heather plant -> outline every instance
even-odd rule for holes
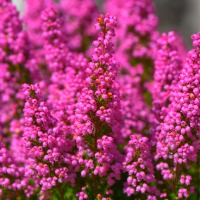
[[[175,32],[169,32],[168,34],[164,33],[162,35],[159,39],[158,42],[159,49],[156,56],[155,61],[154,77],[153,86],[152,97],[153,95],[153,107],[154,113],[156,117],[160,121],[162,121],[164,117],[167,112],[167,108],[171,101],[172,95],[173,90],[174,92],[174,87],[176,87],[183,64],[184,60],[181,57],[181,53],[178,48],[180,46],[178,43],[178,35],[175,34]]]
[[[171,97],[170,103],[167,109],[167,114],[161,114],[163,119],[161,123],[159,124],[159,128],[156,132],[157,141],[156,146],[156,153],[155,158],[157,162],[156,168],[161,172],[162,178],[163,181],[167,181],[167,189],[171,190],[171,195],[168,191],[164,194],[169,197],[173,195],[176,198],[188,198],[192,192],[191,185],[192,178],[190,174],[190,170],[192,167],[191,163],[196,163],[198,159],[199,143],[198,139],[199,135],[199,97],[198,99],[199,91],[198,86],[199,82],[198,77],[199,77],[198,73],[199,45],[199,34],[192,35],[193,43],[193,49],[189,51],[187,55],[186,62],[183,67],[180,74],[178,83],[173,87]],[[197,168],[192,170],[198,170],[198,165]]]
[[[108,14],[104,15],[106,16],[100,15],[97,19],[96,28],[99,33],[99,37],[92,43],[95,47],[94,52],[92,56],[91,61],[86,68],[87,77],[86,78],[85,83],[76,106],[75,115],[75,121],[74,125],[77,148],[78,161],[81,165],[82,170],[80,175],[85,178],[85,183],[84,187],[89,190],[90,199],[103,198],[108,198],[113,191],[108,188],[114,184],[116,179],[120,179],[122,156],[117,149],[117,144],[121,143],[119,119],[120,111],[120,100],[118,88],[119,88],[116,78],[118,70],[118,67],[114,58],[114,52],[112,38],[115,34],[114,28],[116,25],[116,18]],[[89,186],[90,182],[93,182],[93,186]],[[77,194],[81,200],[81,193]]]
[[[16,117],[20,115],[20,111],[18,114],[18,107],[21,102],[17,102],[20,98],[19,89],[24,82],[29,82],[28,78],[29,74],[29,70],[27,68],[27,62],[29,55],[29,49],[28,40],[26,32],[22,30],[22,24],[19,18],[19,14],[14,6],[8,1],[0,1],[0,13],[1,17],[0,22],[0,63],[1,67],[0,84],[1,84],[0,89],[0,97],[1,101],[0,108],[1,115],[0,120],[0,128],[3,134],[3,137],[7,135],[8,130],[10,126],[9,123]],[[19,95],[18,100],[16,99]]]
[[[159,33],[157,29],[158,21],[152,0],[129,0],[125,1],[113,0],[106,1],[102,7],[106,14],[100,14],[96,3],[92,0],[45,0],[37,1],[25,0],[25,11],[20,15],[10,0],[0,0],[0,159],[0,199],[5,200],[15,199],[112,200],[129,200],[190,199],[195,200],[200,198],[199,179],[200,122],[199,111],[200,105],[199,85],[200,79],[200,33],[192,35],[193,49],[187,52],[183,41],[180,35],[173,31],[166,33]]]
[[[150,85],[152,81],[154,67],[153,69],[154,58],[157,47],[156,39],[158,38],[157,26],[158,20],[155,14],[152,1],[146,0],[142,1],[138,0],[134,1],[130,0],[124,2],[116,0],[108,0],[105,4],[105,10],[117,16],[119,24],[116,31],[116,35],[117,57],[120,64],[120,73],[119,77],[122,103],[123,106],[122,113],[124,120],[122,134],[125,138],[129,137],[132,133],[137,132],[149,137],[150,130],[149,126],[154,120],[149,107],[151,104],[151,89]],[[134,98],[135,104],[131,103]]]

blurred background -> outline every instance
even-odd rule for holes
[[[188,48],[191,48],[191,40],[190,38],[191,34],[196,33],[200,30],[200,0],[153,0],[155,4],[155,6],[156,12],[159,18],[159,30],[162,32],[167,32],[171,30],[174,30],[181,34],[184,38]],[[13,0],[13,1],[17,6],[17,8],[21,11],[23,11],[23,0]],[[100,8],[104,0],[96,0],[96,1]]]
[[[200,31],[200,0],[153,0],[155,4],[155,6],[156,12],[159,18],[159,30],[163,32],[164,31],[176,30],[178,32],[183,36],[186,42],[188,48],[191,48],[191,41],[190,37],[191,35]]]

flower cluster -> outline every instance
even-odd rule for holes
[[[155,189],[157,189],[150,185],[155,181],[153,165],[150,153],[150,149],[148,143],[148,138],[135,134],[130,136],[130,140],[127,146],[126,147],[126,155],[123,163],[124,169],[128,173],[128,177],[126,183],[123,185],[125,186],[124,190],[127,195],[130,196],[134,194],[139,193],[145,194],[147,195],[147,199],[156,199],[156,196],[152,196],[153,192],[157,193]]]
[[[20,86],[20,84],[27,81],[28,74],[28,70],[25,68],[28,57],[28,44],[27,46],[28,41],[25,33],[22,29],[22,25],[19,19],[19,15],[15,7],[8,1],[0,1],[0,13],[1,17],[0,22],[0,65],[1,69],[0,78],[0,100],[1,98],[0,106],[0,110],[1,114],[0,119],[0,128],[3,132],[5,134],[7,128],[6,125],[8,123],[17,115],[17,108],[18,106],[16,102],[16,98],[19,94],[18,93]]]
[[[178,41],[178,35],[177,35],[173,32],[169,32],[168,34],[164,33],[162,35],[158,41],[160,47],[157,54],[155,61],[154,83],[153,94],[153,103],[154,107],[153,109],[158,113],[155,113],[158,118],[160,117],[163,119],[164,116],[167,111],[166,110],[167,107],[170,102],[171,93],[176,85],[178,81],[180,72],[181,72],[182,64],[181,54],[179,51],[178,46],[179,48]]]
[[[44,53],[46,62],[50,72],[58,72],[64,68],[65,66],[65,57],[67,53],[67,49],[65,44],[64,43],[64,39],[61,27],[62,27],[62,24],[58,14],[54,8],[52,7],[48,7],[50,8],[45,9],[41,16],[42,20],[42,25],[43,33],[42,33],[44,41]]]
[[[151,1],[147,0],[142,1],[138,0],[135,1],[129,0],[125,2],[114,0],[106,1],[105,7],[106,11],[110,12],[118,17],[119,25],[116,32],[116,43],[118,47],[116,54],[120,65],[120,75],[119,77],[122,100],[122,115],[124,119],[124,124],[122,133],[125,138],[129,138],[132,133],[144,133],[144,135],[150,137],[150,131],[147,127],[152,124],[154,120],[149,108],[151,96],[150,92],[149,83],[152,79],[153,64],[155,52],[157,48],[156,40],[158,36],[156,28],[157,26],[157,18],[155,14],[153,5]],[[134,104],[132,101],[134,98]]]
[[[2,188],[4,188],[8,190],[18,191],[22,190],[26,185],[27,187],[27,181],[25,181],[24,176],[25,168],[14,161],[14,159],[12,155],[10,155],[10,153],[6,148],[1,139],[0,144],[0,186]],[[1,192],[3,192],[1,188],[0,198],[5,198],[6,196],[7,195]],[[8,194],[8,197],[13,197],[13,194]]]
[[[157,147],[157,153],[155,157],[160,163],[160,159],[164,159],[165,164],[163,167],[159,167],[162,175],[165,180],[169,179],[174,180],[180,179],[180,184],[186,183],[187,187],[191,180],[191,176],[186,176],[189,181],[184,182],[184,177],[188,173],[184,173],[184,169],[188,169],[190,162],[197,162],[199,148],[200,148],[198,139],[199,135],[199,91],[199,71],[198,67],[199,57],[199,34],[197,34],[192,36],[194,49],[190,51],[187,55],[186,63],[181,71],[178,83],[173,89],[170,97],[171,101],[170,105],[168,106],[167,113],[163,118],[163,122],[159,124],[159,128],[156,134],[157,140],[156,149]],[[178,197],[188,197],[189,188],[179,189]],[[171,161],[170,166],[168,163]],[[173,187],[174,183],[170,186]],[[185,175],[181,175],[182,173]]]
[[[63,132],[62,127],[58,121],[55,118],[51,116],[50,112],[45,102],[40,99],[40,95],[41,91],[39,85],[30,85],[23,84],[24,95],[26,96],[26,101],[24,109],[24,125],[23,140],[26,151],[29,158],[28,164],[29,168],[28,173],[31,174],[33,181],[37,181],[40,186],[41,184],[41,190],[44,191],[48,190],[60,183],[70,182],[73,183],[75,175],[74,169],[70,164],[73,160],[77,160],[75,156],[71,154],[74,144],[70,139],[70,135],[66,132]]]
[[[75,113],[75,121],[74,125],[75,135],[78,150],[78,154],[81,159],[83,169],[81,176],[90,178],[91,174],[90,169],[95,169],[92,173],[95,178],[94,187],[94,196],[95,199],[98,193],[97,180],[101,177],[107,177],[107,185],[113,185],[116,179],[120,180],[120,172],[122,167],[120,163],[122,157],[115,144],[121,142],[119,133],[120,133],[119,121],[120,117],[120,105],[118,88],[119,88],[116,78],[118,71],[118,66],[114,59],[114,55],[113,43],[110,41],[115,34],[114,29],[116,25],[116,18],[107,13],[105,16],[101,15],[97,19],[96,28],[99,33],[99,37],[93,44],[95,48],[92,60],[88,65],[86,69],[86,79],[85,84],[81,92],[78,103],[77,102]],[[105,180],[101,179],[100,182]]]
[[[11,0],[0,0],[0,155],[0,199],[64,199],[95,200],[136,199],[140,200],[177,199],[200,199],[199,182],[200,120],[200,33],[192,35],[193,49],[187,53],[182,39],[179,34],[172,31],[168,33],[158,33],[157,27],[158,23],[152,0],[128,0],[124,1],[112,0],[105,1],[102,7],[108,13],[104,15],[100,14],[97,6],[93,0],[46,0],[36,1],[26,0],[22,20]]]

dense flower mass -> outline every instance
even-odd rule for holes
[[[150,151],[149,146],[147,142],[148,138],[135,134],[136,135],[131,135],[130,140],[127,146],[126,147],[126,154],[123,165],[124,165],[124,170],[128,172],[128,176],[127,181],[125,184],[125,188],[124,190],[127,195],[130,196],[137,193],[141,193],[145,195],[146,194],[147,199],[155,199],[156,197],[151,195],[151,193],[155,192],[155,190],[151,185],[155,180],[153,167],[152,160],[150,155]]]
[[[17,98],[20,86],[22,83],[27,81],[28,71],[26,67],[27,60],[29,56],[28,53],[28,43],[27,36],[26,32],[22,30],[22,24],[19,18],[19,14],[14,6],[8,1],[0,1],[0,13],[1,17],[0,22],[0,64],[1,68],[0,79],[0,97],[1,101],[0,106],[0,110],[1,114],[0,119],[0,129],[2,129],[3,133],[6,134],[5,129],[9,127],[6,127],[17,114]]]
[[[200,119],[200,33],[192,35],[193,49],[187,53],[182,39],[179,34],[172,31],[168,33],[159,33],[157,29],[158,19],[154,11],[154,6],[151,0],[129,0],[125,1],[111,0],[106,1],[102,7],[108,13],[103,15],[99,13],[98,7],[93,0],[57,0],[25,1],[25,8],[21,18],[11,0],[0,0],[0,145],[0,199],[35,199],[124,200],[135,199],[139,200],[180,199],[200,199],[199,181]]]
[[[24,95],[26,96],[26,101],[24,109],[24,126],[23,137],[22,139],[28,156],[29,170],[31,174],[33,181],[37,181],[40,186],[41,184],[41,191],[48,190],[60,183],[70,182],[74,183],[75,172],[74,174],[74,169],[70,164],[70,168],[68,165],[76,158],[71,154],[74,144],[70,139],[70,134],[62,131],[62,125],[55,118],[51,116],[50,112],[46,104],[40,98],[40,93],[41,93],[39,85],[30,85],[23,84]]]
[[[171,101],[167,109],[167,114],[163,115],[163,121],[159,124],[159,128],[156,133],[157,141],[156,147],[157,151],[155,158],[158,162],[157,167],[160,170],[164,180],[180,180],[180,188],[178,193],[178,197],[188,197],[190,182],[192,178],[184,169],[187,169],[191,163],[196,163],[198,158],[198,152],[200,147],[198,139],[199,137],[199,73],[198,65],[199,61],[199,33],[192,36],[194,49],[188,52],[186,62],[182,69],[180,74],[178,83],[174,87],[172,91],[171,97]],[[186,188],[182,188],[184,184],[186,184]],[[187,175],[186,182],[184,176]],[[162,162],[162,166],[160,165],[160,161]],[[170,189],[170,184],[168,186]],[[165,163],[163,166],[163,162]]]
[[[166,108],[170,102],[173,90],[175,90],[173,88],[177,86],[177,84],[182,67],[183,61],[181,58],[181,53],[178,48],[179,47],[178,40],[178,35],[177,35],[173,32],[169,32],[168,34],[164,33],[162,35],[158,41],[159,47],[160,45],[155,61],[155,70],[154,75],[153,92],[153,101],[155,113],[158,118],[163,116],[166,111]]]

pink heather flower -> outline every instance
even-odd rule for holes
[[[28,36],[30,41],[31,41],[30,47],[30,51],[31,57],[27,63],[28,67],[31,72],[32,79],[34,79],[34,83],[46,79],[47,76],[46,65],[44,58],[45,58],[44,44],[45,42],[43,37],[42,36],[42,22],[41,17],[43,10],[44,10],[48,7],[53,6],[55,7],[55,2],[52,0],[43,0],[37,1],[25,0],[25,7],[23,15],[23,18]]]
[[[27,78],[29,73],[26,67],[26,63],[29,56],[28,43],[27,39],[26,34],[22,29],[22,23],[19,18],[19,14],[14,5],[10,1],[2,0],[0,2],[0,17],[1,15],[0,22],[0,64],[1,68],[0,79],[0,110],[1,114],[0,119],[0,129],[5,130],[5,125],[16,115],[18,107],[16,100],[21,83],[27,81],[26,76]]]
[[[21,105],[23,98],[19,91],[21,86],[20,84],[28,81],[29,75],[27,68],[27,61],[29,57],[29,49],[27,36],[22,27],[22,23],[19,18],[19,14],[13,4],[8,0],[0,0],[0,16],[1,14],[0,23],[0,64],[1,68],[0,79],[0,111],[1,113],[0,120],[0,177],[1,187],[3,187],[2,198],[12,198],[13,193],[7,193],[8,190],[22,192],[25,187],[30,188],[24,191],[27,195],[33,194],[34,186],[28,185],[29,178],[25,176],[24,160],[25,156],[21,138],[21,131],[22,133],[21,124],[17,129],[14,124],[19,122],[19,118],[21,115],[22,109]]]
[[[84,52],[89,49],[88,48],[93,40],[94,40],[96,33],[94,26],[95,20],[98,16],[98,9],[94,1],[95,0],[61,0],[59,4],[59,7],[64,19],[64,28],[66,35],[67,39],[68,38],[67,42],[69,49],[78,52]]]
[[[40,15],[42,14],[43,10],[47,7],[51,5],[54,5],[54,1],[52,0],[43,0],[37,1],[25,0],[25,11],[23,17],[27,31],[29,37],[32,45],[36,48],[41,48],[43,44],[43,41],[41,37],[41,28],[42,22],[40,19]]]
[[[88,63],[86,59],[81,55],[72,54],[68,56],[68,61],[66,61],[67,66],[63,72],[56,72],[51,75],[50,83],[48,89],[49,94],[48,97],[48,102],[52,109],[52,114],[60,121],[64,121],[68,128],[69,124],[74,124],[74,120],[75,104],[77,103],[77,99],[79,98],[81,90],[82,90],[85,76],[84,68],[87,64]]]
[[[193,178],[189,175],[183,176],[185,175],[181,175],[180,182],[182,185],[187,184],[185,185],[190,185],[190,183],[192,179]]]
[[[153,61],[155,52],[157,47],[156,43],[157,35],[157,18],[155,14],[153,4],[151,0],[139,1],[141,0],[129,0],[124,2],[116,0],[109,0],[104,4],[106,11],[107,11],[117,16],[119,23],[116,33],[116,44],[118,47],[116,54],[120,65],[121,72],[119,77],[122,100],[122,109],[123,127],[122,133],[125,138],[129,138],[130,134],[139,132],[149,137],[150,135],[150,130],[149,126],[154,120],[154,116],[151,115],[149,107],[151,103],[151,96],[149,93],[150,89],[147,83],[152,79],[153,71]]]
[[[182,67],[183,63],[182,59],[181,61],[181,56],[179,52],[176,33],[172,32],[167,33],[169,34],[163,33],[162,35],[159,39],[158,41],[159,49],[155,59],[155,70],[154,74],[153,91],[152,90],[153,98],[153,109],[157,118],[161,118],[162,121],[167,112],[167,108],[170,103],[170,99],[172,91],[173,91],[177,84]]]
[[[74,176],[75,178],[74,170],[76,170],[76,167],[71,168],[71,162],[76,158],[71,153],[74,143],[68,138],[68,134],[63,132],[62,127],[59,123],[55,118],[51,116],[49,109],[45,102],[41,101],[40,96],[41,91],[39,85],[30,85],[24,84],[23,87],[24,93],[27,99],[25,104],[24,111],[24,122],[25,124],[23,136],[24,145],[28,154],[29,158],[29,165],[33,177],[35,177],[34,179],[38,180],[41,187],[42,191],[48,190],[54,187],[59,183],[74,182]]]
[[[181,199],[188,198],[189,197],[188,192],[186,188],[181,188],[180,190],[179,188],[178,194],[178,198]]]
[[[120,106],[119,87],[116,78],[118,71],[118,66],[114,58],[114,49],[111,40],[115,33],[114,28],[116,25],[116,18],[107,13],[105,16],[100,15],[95,26],[99,34],[98,39],[93,43],[95,48],[92,60],[88,65],[86,69],[87,77],[77,103],[75,113],[75,122],[74,127],[76,135],[74,136],[78,150],[78,161],[83,169],[81,175],[87,180],[95,176],[94,185],[94,186],[98,192],[97,181],[103,177],[107,177],[107,184],[105,181],[105,185],[113,185],[117,179],[120,179],[122,157],[115,144],[120,142],[120,129],[119,125],[120,115]],[[93,193],[94,197],[96,197],[97,193]],[[87,157],[82,156],[87,153]]]
[[[140,81],[139,78],[135,77],[131,77],[130,75],[123,75],[118,78],[120,85],[120,90],[122,98],[121,105],[121,111],[123,119],[123,124],[121,132],[123,137],[125,138],[129,138],[131,134],[138,133],[142,133],[147,136],[149,136],[150,131],[147,127],[152,123],[154,118],[150,112],[149,108],[145,102],[140,87],[138,87]],[[134,104],[133,102],[134,99]]]
[[[125,172],[128,172],[128,177],[124,185],[124,192],[129,196],[136,195],[140,192],[140,196],[148,194],[151,194],[152,190],[151,186],[149,185],[155,181],[153,165],[150,154],[150,150],[148,140],[148,138],[140,136],[135,134],[130,136],[130,140],[125,148],[126,152],[125,158],[123,163],[123,167]],[[149,196],[149,200],[153,198],[153,196]]]
[[[152,0],[109,0],[102,6],[111,14],[98,15],[98,8],[93,0],[25,0],[25,10],[22,20],[10,0],[0,0],[0,138],[0,199],[12,199],[37,198],[41,200],[59,198],[76,198],[80,200],[91,199],[102,200],[126,198],[154,200],[159,199],[188,199],[194,194],[198,185],[198,178],[196,174],[198,167],[198,156],[200,148],[200,125],[199,121],[200,105],[200,68],[200,33],[192,35],[193,49],[186,54],[185,48],[180,36],[174,32],[164,33],[159,36],[157,29],[158,21],[156,17]]]
[[[122,161],[122,158],[117,149],[112,137],[104,136],[103,135],[102,139],[98,139],[97,142],[97,147],[98,151],[99,152],[95,153],[95,157],[97,160],[98,164],[99,165],[94,168],[94,173],[95,175],[99,175],[100,177],[105,176],[109,176],[107,177],[108,181],[108,185],[113,185],[115,181],[114,182],[115,179],[120,180],[120,176],[122,167],[120,163],[117,162],[121,159]],[[112,170],[112,172],[111,173],[108,171]]]
[[[0,140],[0,185],[2,189],[3,187],[3,191],[1,191],[1,196],[2,196],[9,199],[13,197],[13,193],[14,192],[23,192],[23,190],[28,197],[33,194],[35,186],[34,184],[30,185],[29,183],[30,177],[26,177],[25,174],[26,170],[24,166],[22,165],[23,161],[15,158],[12,154],[12,151],[9,151],[3,143],[1,137]],[[9,193],[6,192],[8,191],[14,191]],[[25,186],[27,189],[24,190]]]
[[[199,132],[199,106],[200,108],[199,99],[199,68],[197,64],[195,64],[199,62],[199,42],[200,34],[196,34],[192,36],[194,49],[190,50],[187,56],[186,62],[180,74],[178,83],[174,88],[171,95],[171,102],[168,107],[168,111],[161,124],[159,129],[156,134],[157,142],[157,153],[155,157],[157,160],[161,158],[169,162],[172,162],[171,166],[166,170],[172,174],[178,174],[181,176],[182,170],[186,168],[191,162],[196,162],[197,158],[197,153],[200,147],[198,142]],[[181,184],[190,185],[190,179],[187,179],[187,183],[182,177],[180,180]],[[182,192],[179,192],[179,197],[185,197],[190,194]],[[163,170],[161,170],[161,174],[163,174],[163,179],[165,174]],[[173,175],[172,179],[176,178],[175,177]],[[181,177],[176,177],[178,179]]]
[[[42,35],[44,39],[44,49],[45,53],[44,53],[47,66],[51,73],[52,72],[58,72],[64,69],[65,67],[66,63],[66,55],[68,52],[68,50],[65,44],[65,41],[64,34],[61,29],[62,25],[61,20],[59,17],[58,11],[52,7],[49,7],[43,11],[41,16],[42,20]]]
[[[116,19],[108,14],[105,16],[100,16],[96,25],[96,29],[99,31],[99,35],[98,39],[94,43],[95,49],[92,58],[92,62],[90,62],[86,69],[87,76],[84,87],[79,98],[79,102],[77,103],[76,114],[76,120],[75,129],[77,134],[83,136],[86,134],[92,134],[93,130],[94,124],[88,115],[89,112],[101,122],[98,123],[105,123],[105,126],[112,126],[114,130],[112,135],[118,140],[120,140],[119,136],[118,123],[118,118],[120,106],[119,91],[118,92],[119,87],[116,81],[116,77],[118,72],[118,66],[114,59],[114,52],[113,45],[111,39],[115,34],[113,27],[116,25]]]
[[[168,113],[164,119],[164,121],[161,125],[161,132],[158,136],[159,141],[162,140],[162,144],[165,144],[170,147],[171,151],[176,149],[178,156],[173,158],[176,163],[179,156],[182,158],[181,154],[184,149],[189,155],[185,154],[183,162],[187,162],[187,160],[195,160],[195,149],[199,147],[195,145],[195,138],[198,137],[198,132],[195,134],[190,130],[194,128],[198,128],[198,113],[199,109],[198,92],[198,82],[199,84],[198,75],[198,69],[197,65],[193,64],[194,62],[198,62],[198,53],[197,55],[198,48],[192,50],[188,53],[187,62],[184,66],[182,70],[180,75],[180,79],[176,87],[173,92],[171,100],[171,104],[169,105],[169,109]],[[196,37],[199,35],[194,35],[194,48],[196,43]],[[192,146],[186,143],[189,140],[193,141]],[[195,73],[195,76],[191,75]],[[190,154],[192,151],[194,154]],[[164,146],[162,149],[165,150]],[[181,149],[178,151],[179,147]]]
[[[42,24],[44,41],[45,41],[44,49],[45,51],[45,59],[47,67],[51,75],[47,80],[48,88],[48,102],[52,109],[52,115],[58,120],[62,122],[62,128],[67,130],[69,133],[70,125],[74,123],[73,117],[75,109],[75,105],[83,87],[83,83],[85,78],[85,68],[88,63],[86,59],[82,54],[70,53],[66,45],[66,41],[63,37],[64,34],[61,28],[61,19],[59,19],[58,11],[56,11],[52,6],[43,11],[42,18],[43,22]]]
[[[116,32],[116,37],[119,44],[120,42],[119,48],[117,52],[117,56],[121,59],[119,59],[121,67],[130,74],[134,73],[144,74],[148,68],[148,79],[151,72],[148,67],[152,67],[152,60],[154,57],[156,47],[155,42],[157,38],[157,18],[155,14],[153,4],[151,0],[139,1],[141,0],[128,0],[124,2],[116,0],[110,0],[105,2],[105,7],[106,11],[111,13],[118,17],[119,25]],[[134,66],[134,70],[132,69]]]
[[[81,192],[77,193],[76,195],[79,199],[80,200],[88,199],[88,195],[85,193],[86,187],[83,187]]]

